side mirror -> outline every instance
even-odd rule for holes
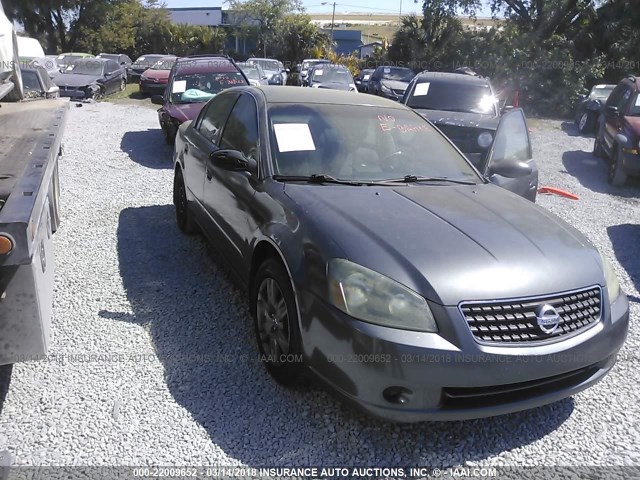
[[[255,160],[248,158],[240,151],[227,149],[222,149],[212,152],[209,156],[211,162],[216,166],[225,170],[232,171],[243,171],[254,172],[257,167],[257,163]]]
[[[605,113],[608,115],[616,117],[619,116],[619,111],[617,106],[607,106],[605,109]]]
[[[291,71],[289,68],[285,68],[284,71],[284,72],[288,74],[292,72]]]
[[[532,173],[532,168],[528,163],[524,162],[502,162],[491,165],[489,169],[489,176],[494,174],[509,178],[517,178],[521,177],[526,176]]]
[[[153,104],[162,105],[164,104],[164,97],[161,95],[154,95],[151,97],[151,101]]]

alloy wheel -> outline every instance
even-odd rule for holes
[[[280,357],[289,353],[290,347],[290,338],[289,319],[286,302],[283,294],[276,280],[270,277],[266,277],[261,283],[257,295],[257,324],[262,351],[269,357],[274,367],[280,364]]]

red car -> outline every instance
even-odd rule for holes
[[[249,84],[248,80],[242,71],[230,57],[209,55],[203,56],[196,55],[177,59],[170,73],[168,83],[163,95],[152,95],[152,102],[163,106],[158,110],[159,121],[168,144],[173,144],[179,127],[184,122],[196,118],[206,102],[227,88]]]
[[[143,72],[140,77],[139,90],[142,94],[163,94],[169,79],[170,74],[177,57],[173,56],[167,56],[160,60],[151,67]]]

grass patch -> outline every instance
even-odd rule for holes
[[[105,97],[99,101],[104,102],[123,104],[132,104],[150,107],[156,109],[159,107],[151,103],[151,96],[140,93],[138,83],[129,83],[125,90]]]

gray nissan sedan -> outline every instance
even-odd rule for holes
[[[582,234],[551,213],[487,180],[437,128],[407,107],[382,98],[337,91],[288,87],[237,87],[221,92],[206,105],[196,120],[181,125],[175,144],[174,200],[178,225],[185,233],[203,231],[247,288],[260,356],[270,375],[282,385],[300,385],[317,378],[341,397],[371,414],[394,421],[451,420],[490,416],[532,408],[568,397],[598,382],[612,368],[628,331],[628,302],[608,261]],[[489,172],[508,177],[528,172],[531,150],[525,118],[519,109],[504,114],[489,153]]]

